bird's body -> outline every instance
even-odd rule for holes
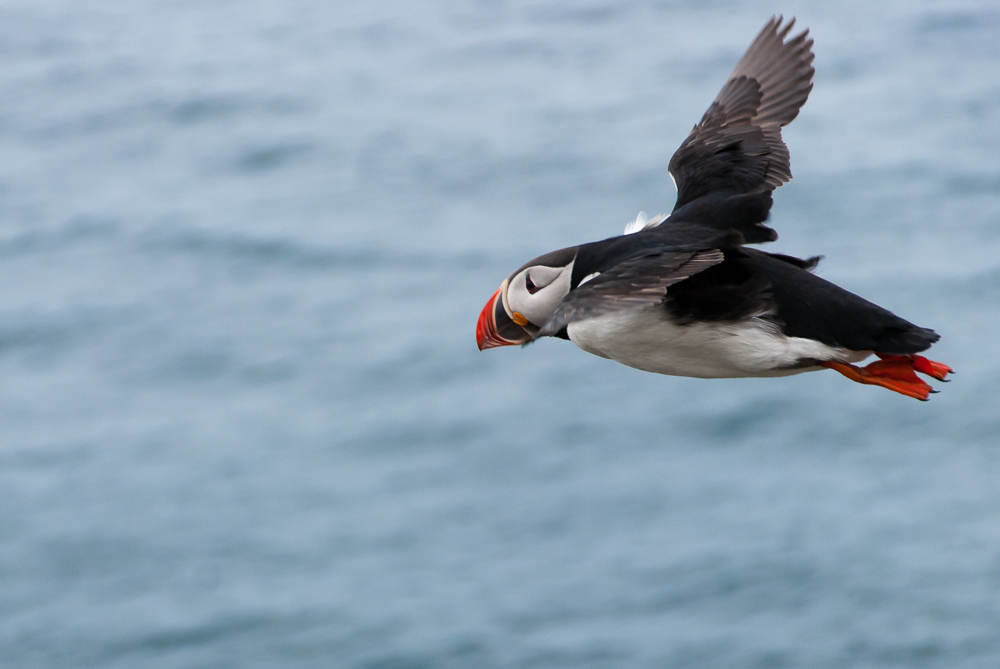
[[[727,378],[787,376],[820,368],[814,363],[802,361],[834,359],[857,362],[870,355],[828,346],[812,339],[785,336],[775,324],[760,317],[716,324],[698,323],[679,325],[654,306],[640,309],[617,312],[573,323],[567,328],[570,340],[583,350],[641,370],[668,375],[702,378]]]
[[[883,386],[925,400],[931,388],[914,374],[918,371],[942,380],[951,369],[918,356],[939,337],[811,273],[819,258],[805,260],[749,248],[746,244],[774,241],[776,233],[766,225],[774,189],[791,178],[787,151],[779,129],[794,119],[811,90],[813,55],[805,32],[785,42],[795,20],[782,27],[780,18],[772,19],[762,30],[699,123],[671,159],[669,169],[679,192],[673,213],[647,221],[642,215],[620,236],[544,254],[511,273],[484,308],[476,328],[479,348],[526,343],[545,335],[568,339],[587,352],[654,373],[704,378],[775,377],[832,367],[855,381]],[[874,353],[882,359],[862,369],[853,365]]]

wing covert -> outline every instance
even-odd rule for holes
[[[647,252],[618,264],[569,292],[556,309],[549,321],[538,332],[537,337],[554,335],[572,322],[603,315],[619,310],[655,305],[663,302],[668,287],[723,261],[725,256],[719,248],[694,251],[681,251],[661,250]]]

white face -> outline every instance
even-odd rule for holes
[[[511,278],[504,294],[504,302],[512,318],[517,322],[516,312],[536,326],[541,327],[549,320],[558,305],[569,292],[574,261],[563,267],[550,267],[542,265],[532,266],[520,271]]]

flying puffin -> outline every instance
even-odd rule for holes
[[[795,18],[783,26],[779,15],[768,22],[750,46],[703,117],[670,160],[668,170],[678,189],[673,213],[648,219],[642,213],[620,236],[546,253],[520,267],[506,278],[481,311],[476,330],[478,349],[528,343],[546,335],[570,340],[584,351],[653,373],[703,378],[777,377],[830,368],[859,383],[878,385],[924,401],[933,390],[915,372],[944,381],[952,369],[919,355],[940,338],[933,330],[922,328],[811,273],[820,257],[803,260],[746,246],[778,239],[775,231],[764,225],[772,205],[772,190],[791,179],[789,153],[779,130],[795,118],[812,89],[813,58],[807,30],[787,40]],[[873,354],[880,359],[862,368],[854,365]]]

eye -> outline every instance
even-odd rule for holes
[[[540,288],[532,280],[529,274],[525,273],[525,286],[529,294],[535,294]]]
[[[553,283],[563,272],[565,268],[554,268],[541,265],[536,265],[522,271],[518,276],[523,276],[523,284],[525,290],[529,295],[533,295]],[[518,281],[522,281],[522,279],[517,279]]]

